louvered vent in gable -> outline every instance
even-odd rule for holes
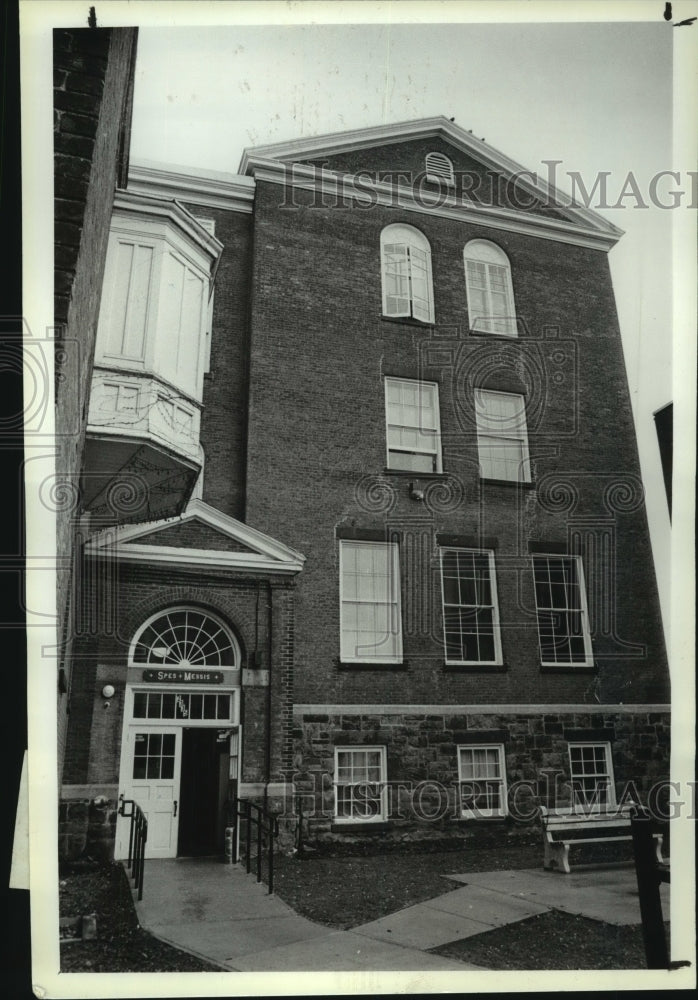
[[[437,152],[430,152],[426,157],[426,174],[427,180],[445,184],[453,187],[455,183],[453,165],[448,157],[441,153]]]

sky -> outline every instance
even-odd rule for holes
[[[589,192],[599,171],[608,171],[605,217],[626,232],[610,257],[636,425],[661,599],[667,629],[670,564],[669,522],[652,413],[672,400],[671,289],[670,269],[672,212],[651,204],[649,181],[658,171],[678,169],[672,160],[672,28],[659,19],[651,23],[475,24],[330,24],[197,27],[140,27],[130,158],[236,173],[244,147],[442,114],[518,162],[547,178],[548,160],[558,160],[556,184],[570,194],[570,172],[577,172]],[[665,177],[656,190],[662,201],[671,203],[669,191],[688,182]],[[627,186],[628,173],[635,177],[644,209]]]

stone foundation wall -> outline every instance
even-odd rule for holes
[[[669,777],[670,713],[645,711],[547,712],[524,714],[421,714],[358,715],[349,707],[334,714],[297,714],[294,721],[294,759],[293,788],[303,796],[303,834],[307,841],[462,838],[497,839],[529,833],[538,820],[540,806],[571,805],[570,771],[568,746],[571,741],[610,743],[617,801],[637,800],[655,805],[666,800],[668,789],[660,787]],[[335,816],[334,770],[336,747],[385,747],[389,793],[387,821],[381,822],[336,823]],[[504,750],[508,808],[506,817],[463,818],[458,793],[458,745],[501,745]]]
[[[59,807],[59,861],[64,862],[86,857],[101,861],[113,860],[114,854],[115,833],[118,804],[115,799],[100,796],[93,799],[85,798],[61,800]]]

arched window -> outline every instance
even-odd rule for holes
[[[200,609],[179,606],[159,613],[147,621],[136,634],[131,648],[130,663],[137,666],[162,667],[181,669],[200,668],[235,668],[240,666],[240,654],[238,644],[229,629],[218,618]]]
[[[381,235],[383,314],[390,317],[411,317],[424,322],[434,322],[433,294],[430,243],[419,230],[407,225],[395,224],[384,228]]]
[[[443,183],[449,186],[454,186],[455,183],[453,165],[450,159],[445,155],[439,152],[431,152],[427,154],[425,162],[426,172],[426,179],[430,181]]]
[[[473,240],[464,247],[464,259],[470,330],[517,337],[516,317],[509,259],[503,250],[495,244],[484,240]]]

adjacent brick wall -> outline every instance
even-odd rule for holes
[[[54,152],[55,180],[54,195],[56,426],[57,453],[56,468],[61,489],[55,495],[57,527],[57,613],[59,642],[66,642],[62,665],[66,672],[66,687],[70,684],[72,567],[75,521],[78,510],[77,488],[82,459],[93,355],[113,196],[116,185],[125,183],[129,142],[137,28],[55,30],[54,35]],[[58,757],[60,777],[67,729],[66,698],[58,695]]]

